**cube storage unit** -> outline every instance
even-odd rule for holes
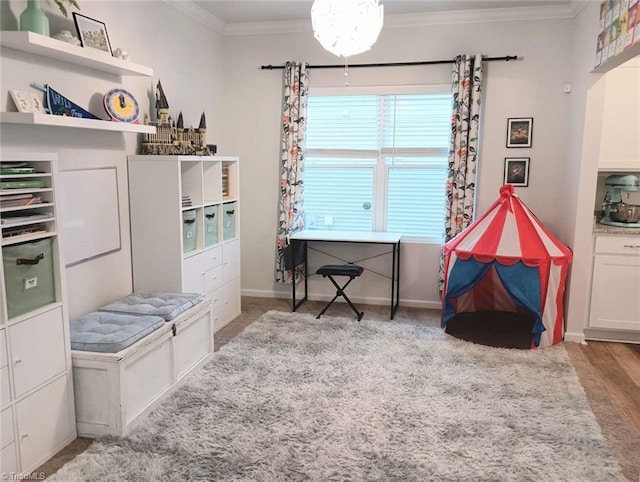
[[[211,359],[213,352],[213,324],[210,300],[205,300],[194,306],[137,341],[132,345],[116,353],[108,353],[72,350],[74,384],[76,397],[77,430],[80,436],[97,437],[108,435],[125,436],[150,412],[185,382],[190,374],[198,370]]]
[[[240,314],[240,238],[239,161],[238,157],[218,156],[136,156],[128,156],[132,253],[134,291],[194,292],[203,294],[211,300],[215,332]],[[183,226],[186,212],[195,211],[195,234],[190,240],[195,239],[195,249],[187,251]],[[153,195],[159,191],[165,194],[160,198]],[[156,201],[152,204],[147,201],[152,195]],[[229,216],[224,211],[233,211]]]
[[[62,244],[59,223],[56,190],[58,172],[56,154],[44,154],[8,153],[4,151],[0,159],[0,209],[2,237],[1,247],[3,263],[0,273],[0,285],[2,293],[0,297],[0,456],[2,473],[28,474],[76,438],[74,398],[66,296],[65,272],[62,261]]]

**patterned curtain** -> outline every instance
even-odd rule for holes
[[[453,105],[450,143],[448,161],[448,178],[446,184],[446,196],[444,242],[451,240],[472,222],[475,200],[475,187],[482,84],[483,78],[483,63],[481,54],[467,55],[456,56],[452,72],[452,83]],[[439,281],[440,294],[442,294],[444,282],[444,274],[443,269],[444,249],[440,258]]]
[[[280,283],[290,283],[295,276],[296,283],[304,277],[304,267],[300,266],[295,269],[288,265],[289,253],[287,236],[303,227],[303,193],[304,149],[308,85],[307,65],[305,63],[287,62],[284,71],[284,81],[280,168],[279,195],[279,217],[277,231],[277,239],[275,273],[275,282]]]

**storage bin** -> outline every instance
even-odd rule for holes
[[[222,208],[223,212],[222,216],[223,226],[223,240],[232,239],[236,237],[236,225],[237,209],[236,202],[232,202],[223,204]]]
[[[211,246],[218,243],[218,223],[219,219],[218,212],[218,205],[214,206],[209,206],[204,208],[204,229],[205,247]]]
[[[52,238],[38,240],[2,247],[7,310],[9,318],[19,316],[51,303],[55,302],[55,286],[53,269],[52,246]]]
[[[196,210],[188,210],[183,212],[183,253],[187,253],[196,249],[197,245],[197,236],[196,231],[197,227]]]

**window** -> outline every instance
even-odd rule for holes
[[[446,85],[436,92],[406,93],[364,93],[360,95],[343,95],[309,95],[307,116],[304,205],[306,229],[378,231],[398,232],[404,236],[440,243],[444,226],[445,187],[450,130],[451,96]]]

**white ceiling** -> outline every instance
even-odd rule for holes
[[[226,26],[237,24],[310,20],[310,11],[313,0],[282,0],[278,1],[264,0],[193,0],[194,4],[215,17]],[[540,7],[568,7],[576,1],[565,0],[398,0],[382,0],[386,17],[393,15],[410,15],[471,10],[504,9]]]

